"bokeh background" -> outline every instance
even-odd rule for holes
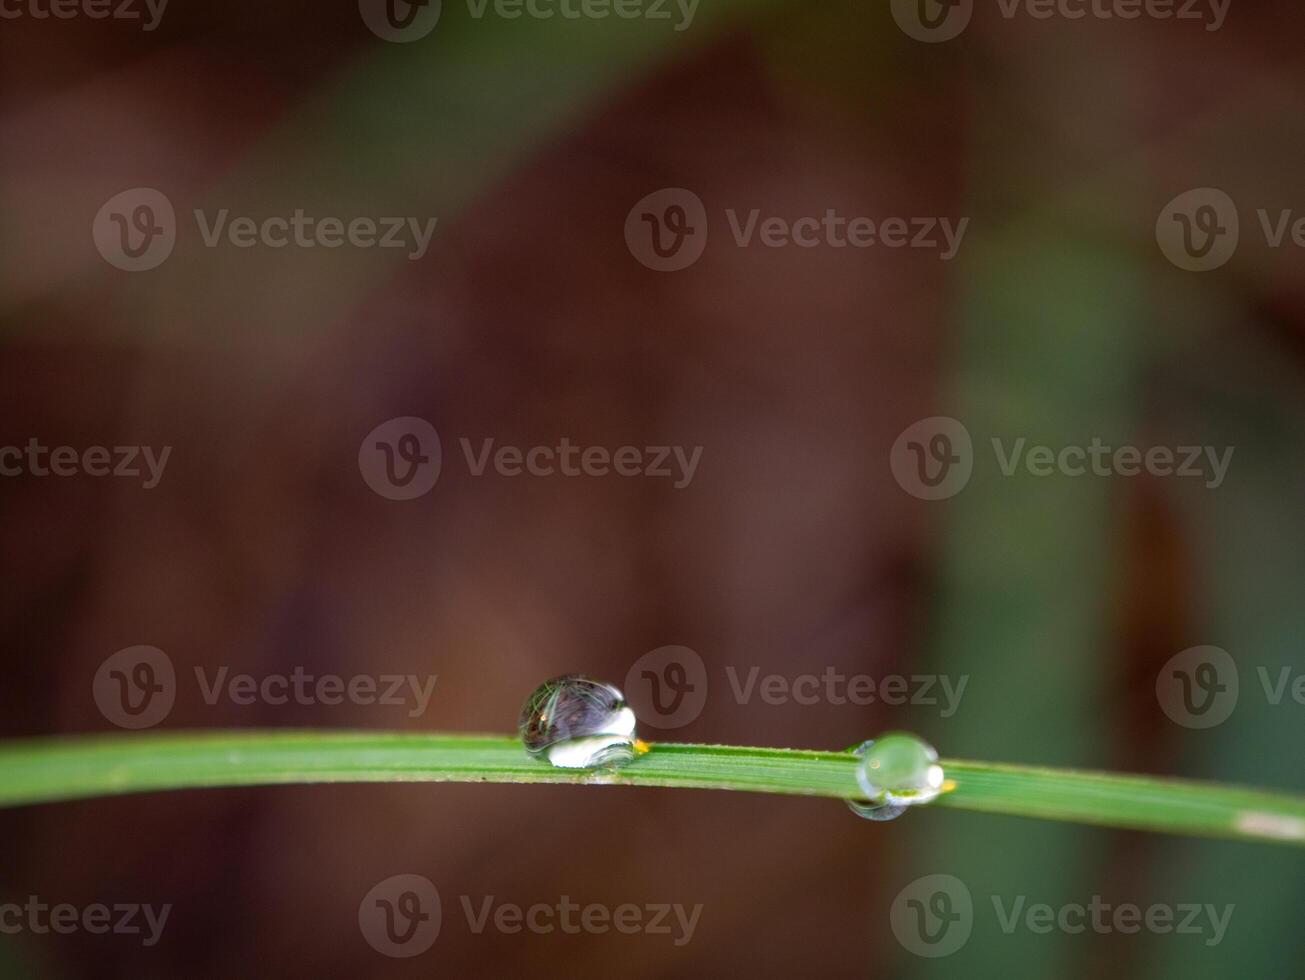
[[[639,656],[671,643],[696,650],[711,678],[704,709],[671,739],[840,749],[892,727],[919,731],[947,756],[1166,773],[1305,790],[1299,703],[1266,699],[1255,671],[1304,670],[1305,313],[1300,246],[1268,247],[1254,213],[1305,209],[1304,15],[1295,4],[1234,0],[1219,31],[1189,20],[1010,17],[981,0],[962,35],[935,45],[906,36],[886,4],[702,1],[692,22],[476,17],[448,0],[432,33],[409,44],[378,39],[352,3],[172,3],[152,32],[128,21],[13,17],[0,26],[0,444],[173,446],[161,483],[81,476],[0,478],[0,729],[7,737],[117,731],[91,697],[96,669],[114,651],[144,643],[167,652],[182,682],[162,730],[254,726],[511,731],[523,698],[542,678],[577,669],[620,683]],[[1293,849],[1180,839],[937,810],[869,824],[836,802],[711,792],[474,785],[364,785],[182,792],[33,807],[0,813],[0,901],[172,903],[163,939],[22,933],[0,937],[0,971],[19,977],[429,976],[1296,976],[1303,861]],[[419,262],[387,249],[204,248],[192,208],[252,214],[439,216],[433,247]],[[735,247],[722,209],[769,214],[969,217],[964,245],[951,262],[928,250]],[[1229,477],[1215,490],[1189,478],[1004,476],[986,448],[993,437],[1035,443],[1235,446]],[[472,476],[459,458],[458,438],[517,445],[702,445],[695,480]],[[195,667],[236,673],[437,674],[427,712],[375,705],[208,705],[190,678]],[[988,899],[1234,904],[1226,936],[1002,932]],[[703,905],[690,943],[662,935],[474,934],[457,897],[503,901]],[[728,674],[966,675],[961,708],[947,718],[930,705],[739,702]],[[445,901],[439,941],[412,960],[382,957],[359,934],[358,903],[377,882],[399,872],[428,876]],[[155,270],[123,273],[97,253],[90,225],[106,200],[136,186],[164,192],[179,214],[176,250]],[[414,501],[385,500],[359,476],[358,445],[381,422],[424,417],[442,434],[446,461],[435,489]],[[918,876],[955,874],[977,898],[972,938],[945,960],[917,959],[890,930],[893,897]],[[1156,243],[1156,216],[1179,193],[1219,187],[1240,207],[1241,246],[1222,268],[1198,274],[1171,264]],[[701,260],[664,274],[635,261],[622,232],[632,205],[661,187],[689,188],[705,202],[712,228]],[[938,414],[962,421],[977,447],[970,484],[948,501],[920,501],[895,481],[889,453],[904,428]],[[1165,715],[1156,676],[1184,648],[1222,646],[1240,666],[1241,700],[1223,725],[1191,730]]]

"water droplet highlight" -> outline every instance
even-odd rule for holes
[[[944,774],[934,748],[915,735],[902,732],[890,732],[874,740],[868,740],[853,750],[862,760],[857,770],[857,779],[865,795],[864,799],[847,801],[849,808],[859,816],[869,820],[885,821],[897,818],[911,806],[930,802],[940,796],[944,786]]]
[[[620,690],[612,685],[580,675],[566,675],[545,681],[527,699],[519,716],[518,731],[526,750],[533,756],[560,768],[583,769],[624,765],[636,756],[635,716]]]

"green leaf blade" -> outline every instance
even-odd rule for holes
[[[473,782],[614,785],[727,790],[845,799],[858,797],[857,758],[849,752],[664,743],[619,770],[564,770],[529,757],[516,739],[508,736],[346,731],[235,730],[35,739],[0,744],[0,806],[16,806],[136,792],[196,788],[348,782]],[[1147,777],[944,759],[943,765],[952,787],[933,806],[1108,826],[1305,845],[1305,797],[1214,784]]]

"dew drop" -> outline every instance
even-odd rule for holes
[[[857,769],[857,779],[865,795],[864,799],[846,801],[856,815],[870,820],[885,821],[897,818],[911,806],[932,801],[942,793],[944,774],[934,748],[913,734],[892,731],[874,740],[868,740],[852,751],[863,759]]]
[[[526,749],[530,754],[560,768],[583,769],[624,765],[636,756],[635,716],[620,690],[612,685],[580,675],[566,675],[545,681],[527,699],[519,717],[519,734]]]

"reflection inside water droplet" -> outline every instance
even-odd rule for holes
[[[862,818],[874,821],[890,821],[900,816],[909,808],[905,805],[885,804],[872,804],[861,801],[848,800],[847,804],[852,811]]]
[[[857,779],[865,795],[864,799],[847,801],[849,808],[859,816],[869,820],[885,821],[897,818],[911,806],[931,802],[941,794],[944,782],[944,774],[935,749],[921,739],[908,733],[894,732],[863,743],[852,751],[863,759],[857,770]]]
[[[522,709],[518,726],[521,739],[529,754],[562,768],[581,769],[623,765],[636,757],[635,734],[636,720],[621,691],[612,685],[580,675],[567,675],[547,680],[530,695]]]

